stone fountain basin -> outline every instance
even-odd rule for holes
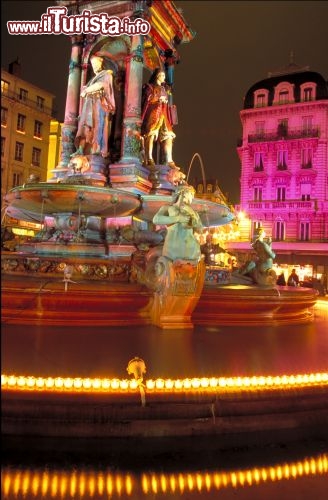
[[[213,227],[228,224],[234,220],[234,216],[226,205],[203,199],[194,198],[194,199],[191,205],[194,210],[198,213],[204,226],[207,227]],[[157,194],[153,195],[142,195],[142,206],[138,216],[142,219],[150,222],[155,214],[161,206],[172,204],[172,196],[168,195],[160,195]]]
[[[80,214],[105,218],[135,215],[144,221],[151,222],[155,214],[161,206],[172,204],[172,196],[155,194],[142,196],[123,190],[87,185],[48,183],[38,183],[14,188],[4,197],[7,207],[6,212],[8,216],[20,220],[42,224],[44,216],[53,216],[57,214]],[[192,208],[199,213],[202,222],[205,227],[210,227],[228,224],[233,220],[234,216],[226,205],[202,199],[195,198],[192,204]]]
[[[20,220],[38,223],[42,222],[45,215],[70,214],[96,215],[105,218],[109,217],[128,216],[138,211],[141,206],[141,201],[138,195],[121,190],[104,187],[85,185],[69,185],[54,183],[40,183],[13,188],[5,197],[5,201],[7,205],[6,213],[11,217]]]

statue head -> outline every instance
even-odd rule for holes
[[[193,186],[187,185],[180,185],[182,186],[178,186],[173,194],[173,202],[175,203],[179,200],[183,201],[185,203],[189,204],[191,203],[193,199],[195,194],[195,190]]]
[[[95,73],[96,73],[102,70],[103,68],[103,57],[98,55],[93,55],[90,57],[90,61],[93,69]]]
[[[263,239],[266,235],[264,228],[261,226],[257,228],[254,237],[255,235],[255,239]]]
[[[160,83],[164,83],[165,81],[165,71],[161,68],[156,68],[153,72],[149,80],[149,83],[152,84],[156,83],[158,80]]]

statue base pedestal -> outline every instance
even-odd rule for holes
[[[160,257],[157,262],[158,270],[157,288],[154,294],[150,310],[151,319],[151,323],[163,329],[193,329],[193,324],[191,320],[191,316],[199,300],[203,288],[205,276],[205,265],[203,260],[197,263],[190,262],[185,260],[170,261],[164,257]]]
[[[120,189],[138,194],[148,194],[152,188],[152,184],[149,178],[149,170],[140,164],[131,161],[130,163],[124,162],[110,165],[109,170],[109,176],[111,185],[113,188]]]

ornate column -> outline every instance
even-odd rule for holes
[[[141,151],[140,132],[141,128],[141,100],[142,86],[143,64],[143,35],[136,35],[132,37],[131,54],[127,61],[126,68],[125,95],[125,99],[122,141],[121,158],[120,162],[124,163],[133,161],[137,164],[141,163],[140,153]]]
[[[81,59],[83,47],[83,35],[71,36],[72,47],[69,68],[69,72],[64,123],[62,130],[62,145],[61,160],[59,165],[54,172],[56,177],[59,178],[63,176],[67,170],[71,155],[75,150],[74,141],[77,128],[77,123],[79,111],[81,80]]]
[[[131,37],[131,51],[126,63],[125,90],[125,98],[122,129],[121,160],[116,164],[110,165],[110,182],[113,187],[122,188],[141,194],[147,193],[151,190],[152,183],[148,180],[149,172],[142,164],[141,151],[142,153],[141,130],[141,104],[143,69],[143,35],[135,35]],[[134,17],[139,18],[143,16],[145,4],[144,0],[135,2]]]

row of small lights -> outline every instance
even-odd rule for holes
[[[140,489],[144,495],[153,495],[159,493],[176,493],[218,490],[225,488],[238,488],[256,485],[262,483],[293,479],[304,476],[328,474],[328,454],[323,454],[316,458],[311,457],[295,462],[251,469],[222,472],[195,472],[166,474],[162,473],[158,474],[153,472],[141,475],[140,481],[137,476],[129,474],[116,474],[97,471],[76,471],[68,472],[59,470],[38,472],[38,471],[7,468],[3,469],[1,478],[2,492],[1,498],[8,499],[20,498],[23,491],[25,499],[30,493],[35,497],[41,493],[43,497],[50,494],[51,498],[74,498],[78,494],[80,498],[107,498],[113,494],[130,496]]]
[[[267,388],[274,389],[289,386],[295,388],[321,385],[328,385],[328,372],[322,373],[301,374],[293,375],[240,377],[199,378],[174,379],[158,379],[154,380],[150,379],[144,382],[145,389],[149,391],[164,391],[207,390],[211,391],[219,389],[226,390],[233,390],[242,389],[255,390]],[[1,374],[1,386],[2,390],[32,390],[55,391],[97,391],[101,392],[116,391],[124,391],[135,390],[141,385],[136,379],[129,380],[125,379],[78,378],[48,377],[21,376]]]

